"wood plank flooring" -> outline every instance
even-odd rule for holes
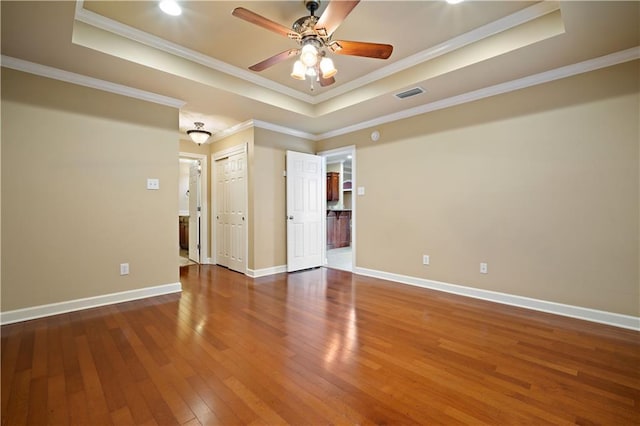
[[[285,424],[308,425],[335,424],[452,424],[493,425],[529,424],[640,425],[640,333],[353,275],[344,271],[321,269],[252,279],[219,267],[197,265],[181,268],[182,293],[135,301],[30,321],[2,327],[1,381],[2,425],[44,424],[115,425]]]

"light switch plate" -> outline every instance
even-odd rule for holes
[[[365,187],[357,187],[357,194],[358,196],[362,196],[365,195]]]

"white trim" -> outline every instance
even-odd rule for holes
[[[317,104],[419,64],[451,52],[470,44],[526,23],[560,9],[560,4],[556,1],[549,1],[541,2],[441,43],[379,69],[373,72],[315,96],[310,95],[282,84],[278,83],[222,61],[113,20],[83,8],[84,0],[80,0],[76,2],[75,20],[191,61],[283,94],[313,105]]]
[[[276,274],[281,273],[287,273],[287,265],[281,265],[272,267],[259,269],[255,270],[251,269],[247,269],[246,275],[252,278],[257,278]]]
[[[314,103],[313,96],[267,79],[245,69],[234,66],[222,61],[153,35],[121,23],[85,9],[82,7],[83,1],[79,0],[76,5],[75,20],[162,51],[238,78],[308,103]]]
[[[311,140],[317,140],[315,135],[310,133],[294,129],[263,121],[257,120],[252,120],[254,128],[255,127],[273,131],[280,133]]]
[[[386,115],[345,127],[320,134],[313,134],[258,120],[249,120],[215,134],[213,141],[219,140],[246,129],[254,126],[315,141],[326,139],[346,134],[438,110],[455,106],[493,96],[510,92],[596,70],[635,60],[640,59],[640,45],[625,50],[536,74],[443,99]]]
[[[464,286],[403,275],[359,267],[355,267],[353,273],[357,274],[435,290],[488,301],[574,318],[633,330],[640,331],[640,317],[631,316],[588,308],[536,299]]]
[[[181,282],[175,283],[143,288],[85,298],[55,303],[20,309],[10,311],[0,312],[0,324],[4,325],[48,316],[103,306],[135,300],[180,292],[182,291]]]
[[[243,153],[247,153],[247,145],[249,145],[245,142],[214,153],[213,156],[214,164],[215,166],[215,162],[226,158],[232,155]]]
[[[442,109],[525,88],[635,60],[640,59],[640,45],[628,49],[585,61],[469,92],[379,117],[352,125],[320,134],[314,134],[258,120],[249,120],[216,133],[209,141],[214,142],[222,139],[254,126],[316,141],[330,138]],[[177,108],[181,108],[186,103],[183,101],[109,82],[2,55],[0,57],[2,66],[46,77],[68,82]]]
[[[397,112],[317,135],[315,140],[320,140],[342,135],[379,125],[455,106],[493,96],[518,90],[568,77],[635,60],[640,59],[640,46],[635,47],[578,63],[562,67],[514,80],[483,88]]]
[[[175,108],[181,108],[187,103],[181,100],[134,88],[94,78],[23,60],[3,55],[1,55],[1,66],[8,68],[36,75],[104,91],[129,97]]]
[[[201,192],[202,196],[200,218],[201,216],[200,238],[201,246],[199,251],[200,257],[199,261],[202,265],[204,259],[208,258],[210,251],[211,242],[207,240],[208,233],[209,212],[208,208],[209,204],[209,193],[208,184],[209,180],[208,173],[208,155],[186,152],[179,152],[179,157],[197,160],[201,160]],[[190,215],[188,211],[186,215]]]
[[[247,121],[237,124],[227,129],[221,131],[214,134],[210,141],[213,142],[220,140],[245,130],[253,127],[253,120],[247,120]]]
[[[374,82],[388,76],[449,53],[471,44],[521,25],[560,9],[560,4],[556,1],[544,1],[482,26],[395,62],[361,77],[345,83],[333,89],[323,92],[315,97],[315,103],[319,103]]]
[[[313,134],[303,131],[287,127],[264,121],[251,119],[238,124],[222,131],[216,133],[210,141],[213,142],[220,140],[250,128],[259,128],[306,139],[315,141],[319,139]]]

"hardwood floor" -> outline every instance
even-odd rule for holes
[[[252,279],[216,266],[195,266],[181,268],[182,293],[50,317],[2,327],[2,425],[80,424],[84,425],[171,424],[296,424],[300,425],[339,424],[575,424],[640,425],[640,333],[353,275],[345,271],[323,269]]]

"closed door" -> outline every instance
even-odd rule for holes
[[[197,160],[191,164],[189,172],[189,236],[188,255],[190,260],[200,263],[200,236],[201,214],[201,194],[200,190],[201,168],[201,162]]]
[[[323,212],[322,195],[323,184],[322,157],[287,150],[286,159],[287,177],[286,181],[287,211],[287,268],[289,272],[321,266],[322,262],[322,250],[325,239],[323,232]]]
[[[246,154],[242,152],[216,161],[216,184],[217,188],[216,205],[216,263],[238,272],[244,273],[246,268],[246,225],[247,221],[246,212]]]

